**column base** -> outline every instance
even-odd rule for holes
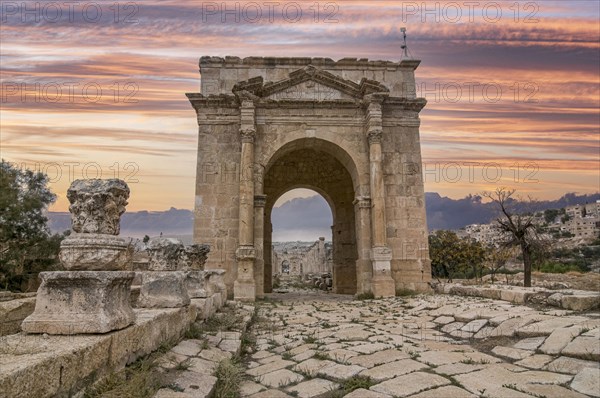
[[[234,300],[240,301],[253,302],[256,300],[256,287],[254,281],[234,281]]]
[[[124,271],[57,271],[55,272],[42,272],[38,275],[42,281],[37,293],[36,304],[34,312],[22,322],[22,330],[27,333],[45,333],[53,335],[62,335],[104,333],[125,328],[135,322],[135,316],[130,304],[130,289],[135,273]]]
[[[390,249],[386,247],[374,247],[371,253],[373,276],[371,284],[373,294],[376,298],[381,297],[394,297],[396,293],[395,288],[395,282],[391,275],[391,265],[392,253]]]
[[[395,281],[390,277],[388,278],[383,278],[373,279],[371,285],[373,294],[375,298],[386,297],[395,297],[396,293],[395,288]]]
[[[237,279],[234,283],[234,300],[255,302],[256,298],[256,284],[254,278],[254,264],[256,256],[256,251],[253,246],[240,246],[236,251],[236,256],[238,267],[237,274]]]

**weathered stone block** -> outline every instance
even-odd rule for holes
[[[8,335],[18,333],[21,329],[20,324],[21,326],[22,321],[34,311],[36,299],[33,297],[29,298],[17,299],[4,302],[0,302],[0,326],[0,336]]]
[[[147,271],[142,273],[142,284],[138,301],[138,307],[145,308],[170,308],[181,307],[189,305],[190,301],[185,284],[186,272],[182,271]]]
[[[22,326],[23,331],[30,333],[65,334],[92,333],[105,333],[123,328],[132,324],[136,320],[130,304],[130,288],[135,272],[99,271],[59,271],[57,272],[42,272],[39,276],[42,281],[38,291],[35,309],[33,313],[23,321]]]
[[[567,295],[563,295],[561,299],[561,307],[567,309],[577,311],[585,311],[593,309],[600,307],[600,294],[596,293],[595,294]]]
[[[185,286],[187,290],[188,296],[191,298],[204,298],[208,296],[208,290],[207,288],[209,275],[207,275],[206,271],[193,270],[191,271],[185,271]]]

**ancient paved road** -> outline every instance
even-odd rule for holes
[[[583,315],[555,309],[546,311],[485,299],[432,295],[371,301],[356,301],[350,297],[321,293],[308,295],[300,293],[276,294],[260,306],[260,321],[253,327],[257,337],[257,351],[251,354],[246,372],[250,380],[241,385],[243,396],[252,398],[307,397],[319,396],[356,398],[425,397],[443,398],[458,397],[569,397],[600,396],[600,313],[590,313]]]

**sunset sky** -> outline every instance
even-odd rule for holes
[[[128,211],[193,207],[197,137],[195,114],[184,93],[199,91],[198,59],[203,55],[328,57],[335,60],[346,57],[400,61],[403,25],[407,28],[410,53],[423,62],[417,70],[417,94],[430,100],[422,114],[421,140],[427,190],[458,198],[503,184],[541,199],[557,198],[567,192],[590,193],[600,191],[600,118],[598,109],[600,105],[600,6],[598,1],[476,2],[368,1],[226,2],[151,0],[132,2],[13,2],[1,0],[1,157],[11,162],[48,171],[59,199],[51,210],[67,210],[66,189],[73,178],[101,176],[108,179],[117,175],[128,182],[132,191]]]

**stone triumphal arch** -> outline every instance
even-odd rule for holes
[[[334,292],[350,294],[372,292],[377,297],[393,296],[398,288],[426,290],[431,277],[428,251],[419,134],[419,113],[427,101],[415,97],[414,71],[421,61],[407,60],[400,62],[316,58],[202,57],[200,61],[201,92],[187,95],[197,114],[199,129],[194,235],[196,241],[212,245],[206,267],[227,269],[226,285],[236,299],[253,300],[272,290],[271,242],[272,228],[270,219],[274,204],[281,195],[294,188],[308,188],[322,194],[332,209],[333,268]]]

